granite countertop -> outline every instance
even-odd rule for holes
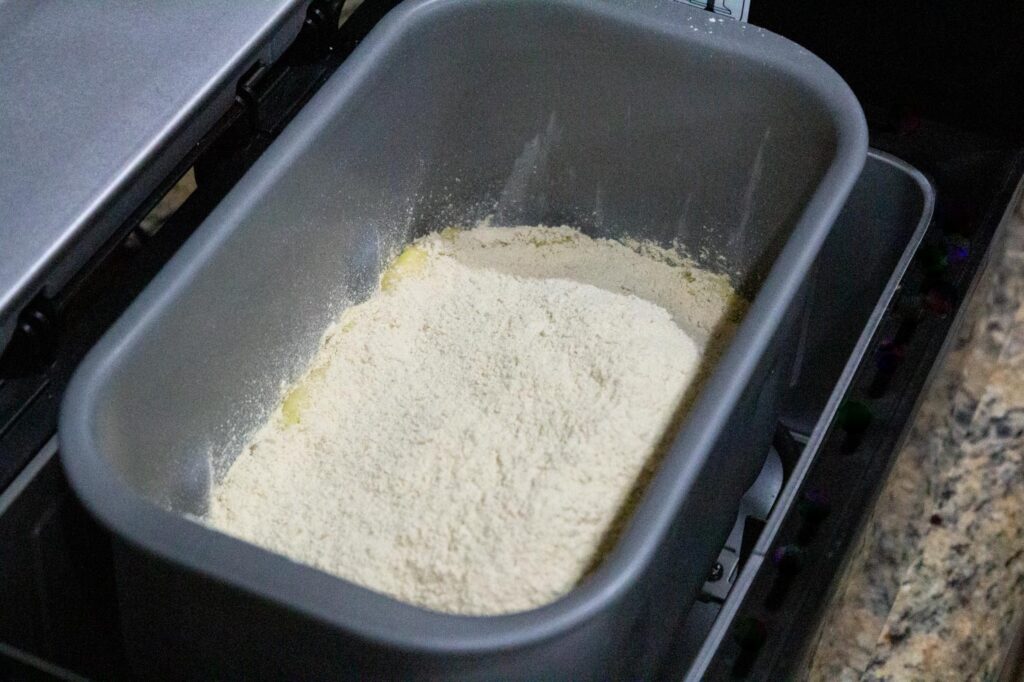
[[[1020,673],[1008,672],[1017,658],[1024,613],[1024,206],[1002,223],[976,287],[967,301],[954,338],[929,380],[911,427],[830,602],[804,669],[805,677],[815,680],[1011,679]]]

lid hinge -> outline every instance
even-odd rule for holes
[[[238,82],[237,100],[242,106],[254,132],[270,134],[276,133],[298,108],[304,104],[324,75],[326,68],[322,57],[335,48],[342,5],[341,0],[316,0],[309,7],[299,34],[280,59],[272,64],[256,63]]]

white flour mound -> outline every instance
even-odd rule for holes
[[[291,388],[270,420],[257,431],[213,492],[208,521],[223,531],[398,599],[439,611],[466,614],[498,614],[526,610],[552,601],[570,590],[600,558],[659,453],[661,440],[676,418],[699,369],[703,347],[716,327],[725,328],[733,293],[720,277],[644,255],[617,242],[591,239],[569,228],[479,228],[467,231],[448,230],[422,238],[400,256],[382,278],[382,289],[365,302],[347,310],[328,331],[306,374]]]

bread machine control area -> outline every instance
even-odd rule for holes
[[[214,2],[190,16],[117,1],[97,12],[86,3],[66,12],[47,2],[28,12],[23,3],[0,4],[0,137],[12,131],[17,161],[0,167],[0,591],[0,679],[124,679],[128,677],[121,637],[110,535],[88,515],[67,486],[55,434],[58,408],[68,380],[82,358],[397,0],[278,0],[262,3]],[[822,604],[883,477],[922,388],[1024,170],[1024,105],[1011,95],[1024,79],[1023,6],[991,17],[952,2],[923,16],[898,3],[758,2],[747,0],[672,0],[787,36],[821,57],[851,85],[866,113],[873,151],[841,219],[857,222],[863,243],[828,243],[803,344],[814,345],[813,320],[830,314],[829,296],[859,301],[860,309],[829,324],[849,324],[847,344],[825,350],[821,367],[803,369],[759,475],[741,500],[737,518],[681,631],[670,633],[677,654],[655,666],[659,679],[780,679],[790,677],[817,624]],[[138,146],[93,157],[89,170],[65,178],[67,150],[86,148],[85,140],[130,140]],[[93,49],[75,38],[88,30],[117,48],[105,54],[126,78],[111,93],[110,67],[91,68]],[[94,94],[60,113],[45,103],[78,91]],[[70,46],[63,56],[37,52],[56,37]],[[934,37],[952,26],[960,38],[956,51]],[[60,75],[33,88],[41,68]],[[140,52],[134,56],[122,35],[134,35]],[[125,119],[139,135],[117,135]],[[46,169],[45,160],[59,160],[60,173]],[[835,40],[837,26],[849,39]]]

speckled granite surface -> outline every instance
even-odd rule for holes
[[[930,381],[909,433],[831,602],[804,671],[811,680],[871,680],[998,679],[1022,625],[1024,609],[1024,203],[1015,215],[1003,224],[994,241],[989,260],[969,301],[956,337]]]

